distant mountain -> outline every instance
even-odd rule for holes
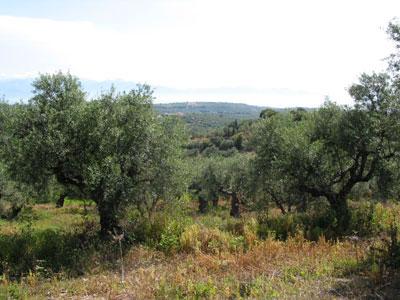
[[[303,106],[302,103],[315,103],[315,107],[319,106],[322,98],[319,96],[306,91],[281,88],[267,88],[263,89],[237,86],[238,87],[197,88],[176,88],[165,86],[156,86],[151,86],[154,90],[154,103],[186,103],[180,106],[174,105],[168,108],[172,109],[176,106],[176,112],[189,112],[194,109],[198,112],[205,112],[209,106],[209,102],[242,103],[251,103],[259,106],[236,106],[235,111],[240,113],[242,109],[247,114],[253,115],[259,112],[261,106],[283,107],[290,107]],[[35,78],[5,78],[0,76],[0,98],[3,98],[10,102],[16,102],[21,100],[26,101],[32,97],[32,83]],[[117,91],[128,91],[135,88],[137,83],[133,81],[121,80],[105,80],[101,81],[82,79],[81,81],[83,88],[87,93],[89,98],[96,98],[103,92],[109,90],[113,85]],[[226,113],[225,107],[214,105],[210,111],[213,113]],[[200,103],[206,103],[204,108]],[[227,111],[231,111],[230,107]]]
[[[260,112],[267,107],[239,103],[221,102],[202,102],[190,102],[158,103],[154,104],[155,109],[161,114],[168,114],[181,116],[190,129],[193,134],[203,134],[209,130],[223,127],[235,120],[247,120],[259,118]],[[0,99],[3,98],[11,103],[21,101],[26,101],[32,97],[32,78],[19,78],[17,79],[0,79]],[[127,91],[137,87],[134,82],[120,80],[112,81],[105,81],[83,80],[81,82],[84,89],[90,98],[98,96],[103,91],[109,90],[112,85],[119,91]],[[158,93],[164,95],[168,95],[173,99],[174,95],[183,96],[192,100],[195,94],[192,90],[176,90],[163,87],[155,87]],[[243,92],[240,88],[231,90],[231,92],[239,94]],[[277,111],[284,111],[289,109],[272,108]],[[202,97],[201,91],[196,91],[199,92],[198,97]]]
[[[201,113],[220,115],[227,117],[242,119],[257,118],[264,107],[238,103],[220,102],[175,102],[177,103],[155,104],[155,108],[162,114],[178,114]],[[25,101],[32,97],[32,78],[18,78],[16,79],[0,79],[0,97],[10,102]],[[112,85],[119,91],[127,91],[137,87],[134,82],[120,80],[112,81],[81,80],[81,82],[84,90],[87,92],[89,97],[96,97],[103,91],[109,90]],[[163,94],[172,93],[173,89],[161,87],[156,87],[157,92]],[[189,89],[187,98],[191,98]]]
[[[0,98],[3,98],[11,102],[16,102],[21,100],[25,101],[32,97],[32,86],[33,78],[18,78],[16,79],[0,79]],[[115,81],[105,81],[85,80],[81,80],[82,86],[84,90],[88,93],[89,97],[94,97],[98,96],[101,92],[109,90],[112,85],[119,91],[127,91],[132,89],[136,87],[136,83],[132,82],[119,80]]]
[[[31,87],[32,79],[0,79],[0,98],[3,98],[9,101],[14,102],[21,100],[25,100],[31,97],[32,85]]]

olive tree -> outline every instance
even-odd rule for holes
[[[292,205],[298,204],[299,200],[303,198],[299,193],[294,182],[286,170],[280,165],[281,159],[288,158],[283,155],[288,152],[291,146],[290,141],[292,139],[291,135],[298,135],[288,130],[294,126],[298,126],[296,130],[301,131],[301,125],[297,123],[299,120],[290,115],[280,113],[260,121],[255,128],[255,133],[253,142],[257,155],[251,164],[252,171],[253,185],[252,190],[257,207],[267,207],[270,202],[274,203],[281,211],[284,214],[291,210]],[[285,142],[285,135],[289,136]]]
[[[212,157],[202,157],[187,159],[188,164],[191,172],[189,190],[194,198],[198,202],[199,213],[206,213],[208,210],[210,201],[215,208],[218,204],[220,185],[219,169],[221,157],[210,156]]]
[[[6,123],[6,131],[7,135],[4,150],[9,170],[15,180],[41,187],[47,184],[53,175],[60,185],[66,189],[73,188],[83,189],[83,178],[79,175],[81,171],[81,148],[79,144],[79,125],[80,111],[85,103],[85,95],[78,80],[69,74],[58,73],[53,75],[42,75],[33,82],[33,95],[28,104],[19,104],[14,107],[14,111]],[[66,194],[62,191],[57,206],[62,206]]]
[[[160,199],[168,200],[182,192],[185,185],[180,166],[183,139],[182,128],[175,119],[159,117],[155,114],[152,104],[152,92],[149,86],[138,86],[138,88],[127,93],[117,94],[112,91],[89,103],[83,113],[81,128],[87,128],[81,139],[81,143],[87,151],[83,176],[85,184],[84,192],[97,203],[102,231],[104,233],[118,227],[118,215],[127,204],[134,204],[143,212],[152,212]]]
[[[345,231],[349,223],[350,217],[347,201],[348,196],[356,184],[370,181],[381,174],[384,169],[399,158],[400,128],[400,80],[398,75],[399,57],[397,52],[390,57],[390,72],[379,74],[363,74],[358,82],[349,88],[349,92],[355,103],[354,107],[339,106],[329,101],[321,108],[311,113],[302,114],[301,118],[290,118],[283,115],[270,117],[259,122],[256,135],[257,155],[256,159],[262,184],[269,190],[271,195],[281,191],[278,195],[284,198],[291,194],[308,194],[315,198],[324,197],[329,203],[336,215],[338,231]],[[399,26],[391,24],[388,31],[399,49]]]
[[[240,206],[247,198],[250,179],[249,172],[250,174],[250,155],[246,154],[238,154],[233,156],[225,158],[220,157],[210,161],[203,170],[200,183],[205,201],[214,201],[221,195],[230,198],[231,206],[230,215],[234,217],[240,217]]]
[[[347,197],[355,185],[360,182],[368,182],[376,175],[382,163],[395,157],[398,151],[399,133],[399,111],[395,109],[396,101],[392,102],[392,91],[388,90],[389,86],[386,80],[378,82],[382,93],[378,93],[383,98],[373,98],[376,103],[372,105],[386,108],[382,111],[377,111],[370,107],[371,103],[363,97],[358,101],[355,91],[360,95],[378,87],[369,85],[369,81],[362,80],[359,85],[352,87],[351,92],[358,104],[355,108],[343,107],[327,102],[323,107],[299,121],[294,121],[284,116],[276,117],[260,122],[256,136],[257,142],[257,162],[263,182],[268,190],[272,190],[271,195],[278,194],[283,198],[291,194],[308,194],[316,198],[325,197],[335,212],[338,223],[338,230],[342,231],[347,228],[350,217],[347,202]],[[376,84],[375,79],[370,79]]]
[[[119,228],[118,219],[120,213],[127,204],[132,203],[144,208],[162,198],[172,197],[178,193],[182,182],[175,176],[178,172],[182,138],[175,121],[159,117],[154,113],[152,105],[152,90],[147,86],[140,86],[126,93],[117,93],[112,90],[91,101],[87,101],[77,78],[67,74],[58,73],[54,75],[42,75],[34,83],[34,96],[27,105],[21,105],[9,126],[11,134],[5,144],[8,169],[13,173],[15,180],[44,186],[53,176],[67,190],[74,190],[83,196],[92,199],[97,205],[100,218],[101,231],[104,235]]]

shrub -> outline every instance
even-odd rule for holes
[[[369,248],[368,256],[365,262],[365,266],[369,269],[369,273],[371,277],[373,277],[374,281],[378,283],[387,278],[386,274],[388,269],[400,269],[400,252],[399,229],[399,224],[393,223],[390,228],[382,235],[380,239],[376,239],[373,243]]]
[[[217,254],[225,252],[233,252],[242,250],[244,247],[244,241],[243,237],[236,237],[226,232],[223,232],[218,229],[212,229],[201,226],[197,224],[195,224],[185,228],[180,238],[180,246],[183,251],[188,252],[192,252],[196,253],[199,252],[206,253]]]
[[[167,221],[165,226],[162,230],[159,242],[158,243],[158,248],[164,252],[168,254],[178,251],[180,247],[180,241],[181,235],[184,231],[184,226],[186,225],[181,223],[177,220],[172,219]]]
[[[202,153],[204,156],[209,157],[218,153],[219,151],[219,150],[216,146],[212,145],[211,146],[206,148]]]
[[[217,289],[217,288],[210,279],[208,282],[189,282],[188,289],[189,294],[193,295],[195,300],[196,299],[200,299],[202,298],[209,299],[216,295]]]
[[[273,218],[268,218],[260,221],[260,227],[259,225],[258,235],[262,238],[266,238],[271,235],[278,239],[282,240],[286,240],[287,238],[296,234],[298,230],[304,228],[304,221],[301,217],[301,214],[290,213],[290,214],[281,215]]]
[[[249,218],[237,220],[234,220],[228,223],[227,228],[228,231],[235,235],[243,238],[244,244],[246,249],[248,249],[256,243],[258,235],[258,231],[259,227],[258,221],[254,218],[253,217],[249,217]]]
[[[220,150],[225,151],[230,149],[234,147],[234,141],[229,139],[227,139],[223,141],[222,142],[219,147]]]
[[[374,204],[365,201],[358,204],[355,208],[351,209],[351,219],[350,223],[349,232],[354,233],[360,236],[366,236],[374,234],[378,231],[377,224],[373,222],[374,214],[375,209]]]
[[[337,224],[337,220],[334,212],[322,203],[320,203],[310,208],[307,212],[295,213],[290,213],[267,218],[262,215],[259,216],[258,237],[265,238],[272,235],[275,239],[286,240],[288,237],[293,236],[299,231],[304,232],[304,237],[315,242],[322,236],[328,239],[333,239],[338,238],[336,228]],[[375,204],[365,201],[356,203],[352,202],[349,203],[351,215],[350,223],[346,231],[341,233],[342,235],[351,234],[355,234],[361,237],[368,237],[387,232],[392,225],[395,216],[400,216],[400,205],[396,204],[386,205],[379,203]]]

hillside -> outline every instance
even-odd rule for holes
[[[179,103],[155,104],[154,105],[155,110],[162,114],[167,114],[180,116],[188,126],[193,136],[194,135],[204,135],[210,130],[224,127],[238,119],[238,121],[255,119],[259,118],[261,111],[268,107],[250,105],[241,103],[217,102],[181,102]],[[283,112],[291,110],[291,108],[270,108],[278,112]],[[311,110],[313,109],[307,108],[305,110]]]
[[[168,114],[181,116],[190,129],[192,135],[203,135],[211,129],[221,128],[236,120],[257,119],[264,107],[248,105],[247,104],[220,102],[184,102],[182,103],[154,104],[155,109],[162,114]]]
[[[231,117],[240,119],[249,118],[258,118],[259,114],[265,107],[249,105],[240,103],[214,102],[184,102],[180,103],[154,104],[155,109],[161,113],[166,114],[178,114],[201,113],[206,113],[210,114],[223,115],[227,117]]]

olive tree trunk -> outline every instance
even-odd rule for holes
[[[59,197],[56,203],[56,208],[62,208],[64,205],[65,200],[66,196],[66,194],[62,193]]]
[[[199,195],[198,197],[199,201],[199,212],[203,214],[207,212],[207,208],[208,204],[207,200],[203,195]]]
[[[106,237],[115,234],[120,234],[121,232],[121,228],[118,221],[117,215],[117,211],[113,204],[100,202],[96,205],[98,206],[98,211],[100,219],[100,233],[102,237]]]
[[[231,196],[231,207],[230,214],[232,217],[239,218],[240,216],[240,204],[239,199],[236,192],[233,192]]]
[[[330,197],[328,197],[328,202],[329,202],[332,209],[334,211],[337,222],[337,226],[336,228],[338,233],[342,234],[346,232],[348,230],[350,223],[351,217],[346,197],[338,195],[334,195]]]
[[[218,207],[218,203],[219,201],[218,197],[214,197],[212,201],[212,204],[214,208],[217,208]]]

